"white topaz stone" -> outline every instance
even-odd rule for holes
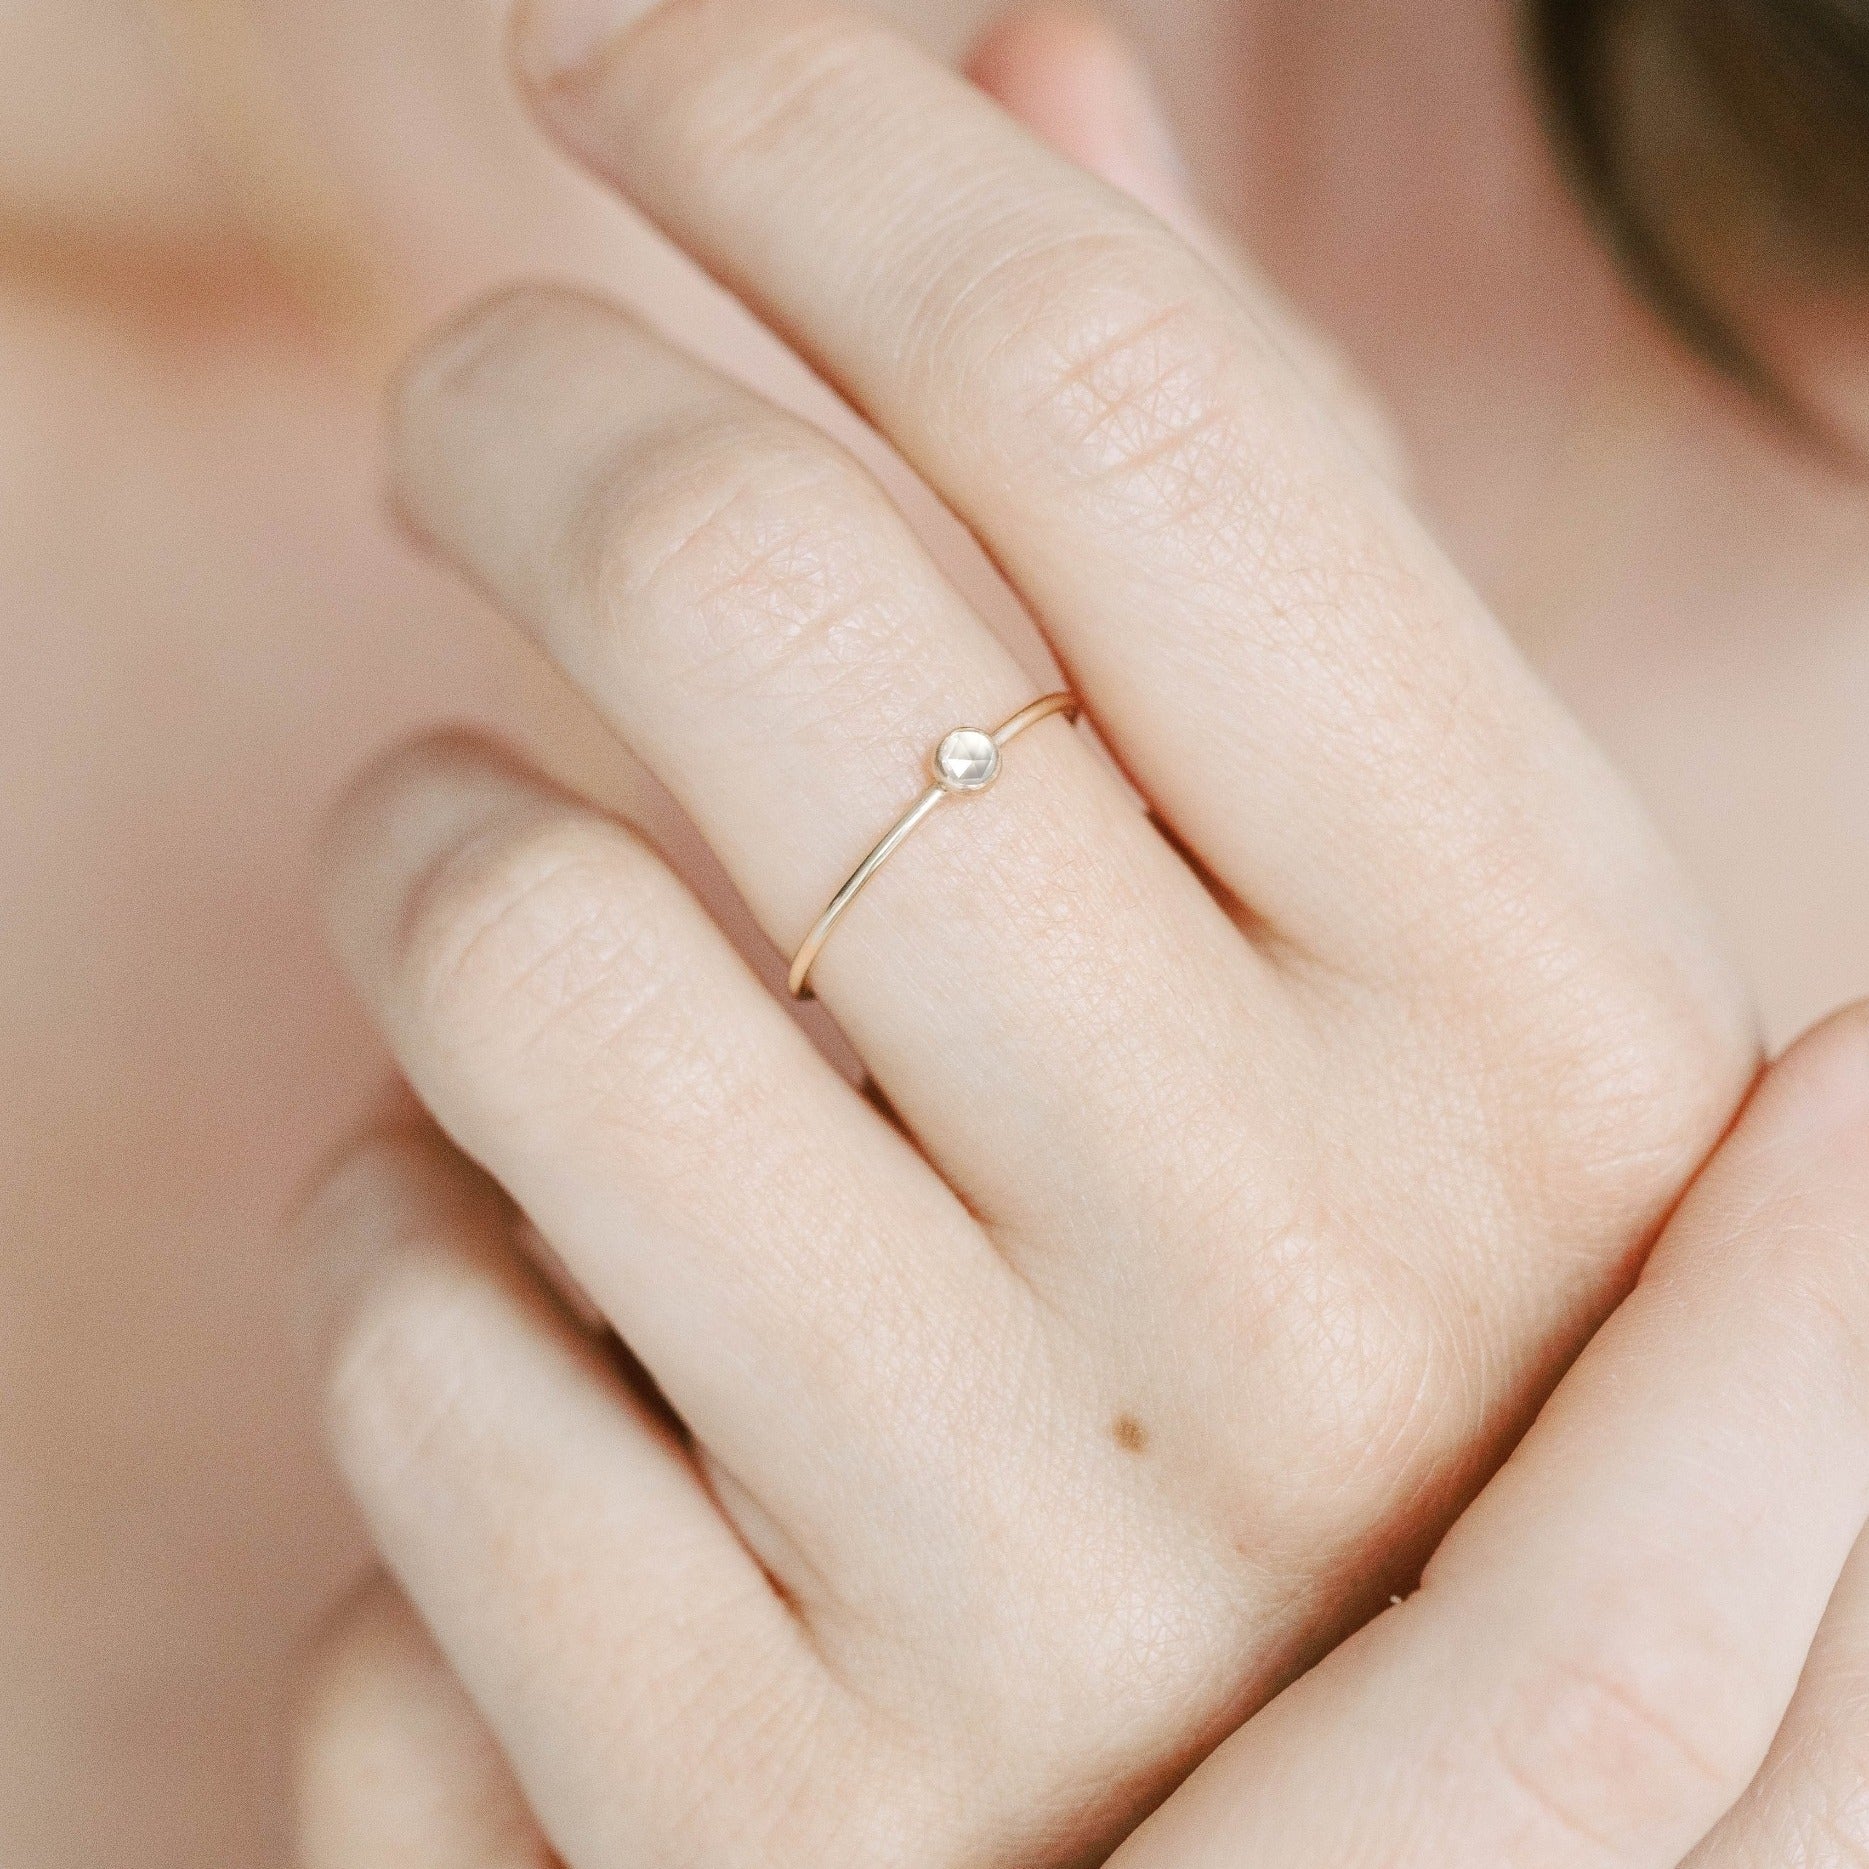
[[[943,787],[952,792],[971,792],[985,789],[998,777],[1001,751],[989,733],[964,727],[949,734],[937,750],[934,763],[936,777]]]

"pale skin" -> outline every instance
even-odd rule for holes
[[[237,1427],[241,1455],[195,1482],[198,1460],[174,1419],[138,1431],[173,1478],[165,1488],[176,1523],[186,1523],[209,1563],[229,1566],[222,1581],[168,1534],[126,1533],[120,1567],[99,1567],[98,1513],[72,1518],[70,1532],[33,1496],[27,1524],[42,1528],[23,1590],[8,1594],[11,1638],[25,1657],[37,1705],[68,1709],[51,1730],[21,1726],[23,1755],[33,1762],[7,1790],[20,1860],[67,1861],[75,1824],[84,1830],[80,1860],[121,1856],[130,1839],[144,1861],[253,1860],[251,1754],[243,1749],[258,1722],[238,1698],[242,1684],[263,1679],[293,1618],[264,1613],[274,1603],[314,1603],[348,1560],[333,1508],[323,1541],[304,1532],[309,1451],[287,1459],[279,1444],[292,1430],[276,1359],[251,1354],[270,1299],[238,1273],[255,1209],[265,1210],[298,1174],[310,1128],[348,1123],[358,1087],[373,1073],[359,1029],[336,1016],[331,987],[307,988],[311,946],[302,925],[279,910],[279,938],[245,940],[230,969],[196,919],[224,925],[220,910],[204,918],[188,887],[142,892],[130,912],[87,918],[119,952],[138,957],[137,985],[148,985],[150,952],[173,956],[154,1010],[127,1027],[139,1071],[120,1068],[126,1017],[95,997],[99,968],[75,968],[61,922],[9,946],[22,962],[18,1005],[42,1013],[48,983],[70,978],[96,1023],[88,1029],[76,1006],[56,1045],[28,1049],[33,1108],[20,1112],[30,1224],[8,1230],[30,1248],[29,1266],[56,1266],[68,1292],[75,1270],[111,1304],[123,1304],[103,1374],[124,1387],[123,1420],[146,1420],[150,1391],[174,1394],[185,1370],[186,1416]],[[1596,350],[1605,322],[1618,333],[1607,354],[1635,358],[1635,426],[1613,397],[1612,451],[1659,444],[1687,448],[1695,512],[1649,514],[1637,559],[1630,557],[1621,514],[1561,503],[1567,548],[1529,549],[1515,564],[1514,489],[1534,508],[1544,486],[1536,427],[1523,401],[1495,432],[1466,400],[1436,398],[1432,370],[1410,364],[1410,332],[1430,323],[1424,300],[1373,285],[1352,264],[1335,272],[1316,262],[1328,226],[1304,229],[1306,246],[1271,229],[1263,254],[1381,367],[1375,373],[1401,410],[1417,478],[1468,563],[1500,590],[1515,580],[1537,584],[1541,562],[1619,566],[1614,606],[1599,609],[1600,591],[1575,592],[1564,577],[1509,613],[1536,616],[1535,646],[1549,652],[1570,693],[1661,796],[1673,838],[1692,853],[1730,920],[1742,908],[1741,940],[1781,1031],[1853,985],[1863,923],[1839,878],[1849,870],[1850,787],[1835,781],[1848,716],[1855,569],[1839,516],[1852,510],[1843,494],[1814,490],[1742,421],[1705,406],[1691,379],[1630,312],[1597,310],[1613,303],[1608,281],[1595,277],[1574,323],[1555,331],[1549,302],[1525,284],[1527,297],[1508,317],[1503,285],[1497,339],[1502,351],[1520,342],[1551,369],[1521,369],[1514,386],[1542,392]],[[58,711],[66,691],[39,652],[122,628],[128,641],[172,642],[177,606],[189,603],[208,566],[198,632],[202,666],[226,670],[219,644],[235,632],[255,666],[256,692],[281,665],[288,683],[342,683],[317,735],[298,734],[283,768],[270,748],[250,784],[230,779],[252,715],[219,699],[187,731],[152,733],[141,695],[129,697],[130,721],[150,742],[126,771],[125,798],[142,804],[99,817],[94,808],[65,831],[100,839],[99,876],[121,876],[126,852],[214,849],[213,875],[240,879],[231,896],[243,917],[248,903],[288,900],[291,851],[317,799],[356,750],[387,737],[401,720],[465,708],[513,723],[511,661],[493,632],[463,637],[455,601],[440,581],[418,581],[375,542],[363,491],[352,497],[335,465],[325,477],[335,489],[317,522],[286,529],[273,517],[268,563],[254,566],[240,546],[254,510],[303,511],[307,446],[303,441],[273,495],[251,472],[226,479],[231,440],[251,436],[244,454],[269,461],[277,448],[277,405],[259,375],[304,385],[303,435],[326,434],[326,459],[362,458],[370,418],[366,394],[348,415],[327,380],[275,332],[256,372],[253,350],[190,339],[189,387],[148,397],[117,394],[125,384],[174,383],[174,350],[146,355],[22,285],[9,315],[24,371],[19,397],[54,386],[45,416],[18,428],[51,460],[76,443],[53,439],[67,429],[90,440],[108,419],[116,442],[101,452],[126,477],[169,504],[159,557],[135,536],[74,523],[69,554],[56,549],[56,525],[8,570],[27,607],[56,626],[24,637],[34,657],[8,691],[28,698],[16,744],[43,764],[68,728],[75,759],[95,747],[101,701]],[[254,1096],[254,1064],[220,1076],[220,1115],[193,1153],[176,1146],[167,1058],[194,1050],[207,1019],[239,1057],[271,1059],[281,1089]],[[564,214],[551,234],[509,241],[506,253],[449,261],[433,288],[437,302],[465,286],[590,250],[582,209]],[[37,1300],[13,1307],[32,1347],[30,1368],[79,1369],[78,1347],[97,1342],[97,1314]],[[151,1753],[168,1726],[140,1718],[129,1678],[173,1707],[172,1682],[192,1680],[202,1705],[235,1707],[204,1746],[183,1729],[173,1758]],[[96,1433],[97,1412],[60,1406],[58,1381],[37,1385],[9,1412],[9,1433],[72,1452],[72,1436]],[[130,1268],[201,1263],[200,1287],[224,1294],[231,1323],[204,1353],[192,1278],[184,1292],[134,1278]],[[1694,749],[1722,748],[1714,772],[1750,761],[1748,794],[1779,802],[1738,817],[1707,783]],[[70,1144],[95,1122],[128,1164],[119,1200]],[[88,1495],[102,1501],[139,1497],[120,1459],[77,1461]],[[566,752],[565,715],[541,696],[531,736],[580,775],[594,760]],[[1695,570],[1714,542],[1746,566],[1746,577],[1721,576],[1710,596]],[[55,518],[59,476],[22,475],[22,497]],[[1223,149],[1236,110],[1193,122],[1204,156]],[[63,822],[57,787],[22,820],[35,840]],[[1207,21],[1193,8],[1156,30],[1185,34],[1197,64]],[[1255,174],[1251,224],[1277,222],[1278,189]],[[254,1564],[255,1505],[279,1525],[270,1563]],[[1408,100],[1354,120],[1371,135],[1407,119]],[[1714,645],[1713,673],[1689,686],[1669,673]],[[255,1026],[251,1005],[285,1006],[303,1030]],[[1377,308],[1422,307],[1422,325],[1393,322],[1376,343]],[[180,594],[142,620],[133,606],[172,577]],[[81,1613],[86,1589],[98,1605],[122,1605],[124,1631]],[[1794,862],[1802,882],[1743,858],[1752,838],[1763,862]],[[1691,610],[1673,633],[1624,625]],[[194,436],[199,495],[174,438]],[[93,1085],[125,1096],[125,1107],[99,1113]],[[224,832],[230,796],[244,801],[231,845]],[[47,1501],[70,1497],[70,1476],[46,1480]],[[176,811],[198,765],[201,803]],[[279,578],[279,552],[305,566],[306,576]],[[113,393],[91,397],[102,356]],[[46,1470],[48,1462],[11,1457],[16,1474]],[[136,1760],[148,1760],[147,1792],[134,1791]],[[1372,300],[1360,311],[1343,300],[1367,284]],[[1203,165],[1229,193],[1238,175]],[[84,1376],[84,1392],[97,1395],[96,1356]],[[232,1161],[238,1176],[190,1163]],[[230,1600],[254,1605],[228,1626]],[[83,1048],[86,1029],[96,1031],[97,1061]],[[283,616],[281,584],[300,593]],[[1796,717],[1797,733],[1764,730]]]
[[[1659,844],[1268,329],[1252,293],[889,32],[833,6],[710,0],[633,10],[539,0],[519,21],[517,67],[549,126],[812,362],[973,530],[1012,583],[1142,802],[1061,723],[1025,742],[988,799],[938,816],[839,927],[813,982],[882,1100],[840,1078],[645,843],[471,739],[421,743],[360,783],[330,836],[327,894],[336,947],[441,1131],[512,1198],[657,1389],[652,1407],[553,1304],[493,1191],[437,1134],[382,1131],[331,1170],[296,1227],[332,1446],[389,1565],[488,1724],[547,1847],[575,1869],[645,1862],[962,1864],[1100,1861],[1206,1751],[1415,1568],[1488,1461],[1615,1302],[1752,1076],[1750,1026]],[[1860,1437],[1865,1046],[1850,1016],[1792,1055],[1675,1216],[1645,1280],[1430,1567],[1424,1588],[1260,1713],[1126,1847],[1131,1862],[1680,1864],[1698,1847],[1745,1861],[1776,1823],[1830,1821],[1855,1618],[1843,1592],[1818,1666],[1806,1665],[1869,1504]],[[397,395],[393,482],[408,523],[539,642],[675,799],[780,955],[790,953],[948,727],[1011,715],[1032,683],[843,448],[589,296],[535,286],[469,312],[423,350]],[[345,1646],[307,1735],[306,1852],[350,1862],[347,1682],[372,1679]],[[1784,1782],[1734,1813],[1777,1734]],[[378,1602],[364,1638],[407,1646]]]
[[[1862,1859],[1866,1821],[1860,1679],[1869,1655],[1869,1564],[1858,1541],[1869,1499],[1864,1429],[1862,1246],[1869,1221],[1869,1020],[1859,1008],[1810,1036],[1773,1072],[1668,1229],[1637,1290],[1593,1343],[1500,1476],[1443,1543],[1419,1586],[1232,1737],[1116,1854],[1121,1869],[1225,1869],[1258,1861],[1332,1869],[1601,1868],[1845,1869]],[[350,1608],[324,1656],[307,1709],[299,1804],[306,1869],[505,1869],[553,1864],[844,1861],[818,1838],[796,1853],[771,1841],[775,1812],[734,1739],[812,1762],[778,1815],[842,1833],[874,1784],[812,1749],[788,1719],[760,1719],[743,1645],[671,1723],[663,1664],[685,1673],[696,1657],[667,1658],[667,1634],[598,1660],[610,1693],[569,1699],[592,1659],[553,1677],[565,1700],[542,1711],[556,1751],[544,1772],[510,1736],[534,1801],[404,1600],[381,1585]],[[497,1311],[541,1326],[546,1302],[514,1281],[505,1218],[417,1145],[355,1165],[320,1230],[384,1232],[368,1210],[395,1201],[394,1278],[450,1302],[457,1341],[487,1352]],[[1073,1860],[1081,1838],[1056,1820],[1038,1847],[1027,1824],[978,1847],[958,1846],[943,1822],[864,1836],[851,1860],[925,1863]],[[611,1590],[691,1589],[693,1568],[670,1565],[669,1525]],[[562,1374],[604,1382],[587,1346],[552,1325]],[[630,1706],[645,1678],[661,1683],[652,1705]],[[615,1485],[622,1470],[612,1446],[598,1469]],[[578,1429],[550,1415],[560,1452]]]

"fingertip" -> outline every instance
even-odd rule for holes
[[[509,17],[509,53],[516,73],[528,89],[543,92],[577,80],[603,60],[609,49],[658,4],[656,0],[518,0]]]
[[[1154,84],[1131,42],[1096,11],[1068,0],[1043,0],[1005,15],[986,30],[966,62],[966,75],[1053,149],[1134,198],[1185,233],[1193,230],[1198,220],[1188,174]]]
[[[320,838],[317,866],[327,925],[334,946],[353,977],[368,986],[398,949],[415,909],[459,856],[505,828],[530,820],[561,800],[559,794],[527,769],[518,755],[489,737],[468,729],[449,728],[388,751],[354,777],[332,807]]]
[[[478,1230],[493,1212],[496,1198],[489,1187],[420,1117],[377,1124],[340,1144],[308,1178],[281,1228],[289,1264],[288,1297],[293,1335],[306,1370],[317,1378],[327,1369],[363,1294],[386,1254],[413,1240]]]
[[[467,304],[417,343],[389,378],[386,401],[388,499],[393,517],[418,549],[449,559],[451,546],[458,547],[459,504],[465,467],[488,452],[510,447],[513,432],[500,422],[490,430],[476,423],[488,410],[525,402],[533,373],[556,358],[567,338],[597,315],[610,327],[621,315],[576,284],[545,278],[508,283]],[[455,557],[471,570],[471,555],[457,551]]]
[[[1014,6],[990,21],[977,37],[963,64],[964,73],[975,83],[997,96],[1004,90],[1018,88],[1062,60],[1129,59],[1127,44],[1109,21],[1097,10],[1076,0],[1032,0],[1029,4]]]
[[[325,1735],[338,1725],[352,1699],[351,1686],[360,1673],[374,1673],[380,1659],[404,1650],[414,1617],[400,1593],[384,1574],[372,1570],[341,1593],[320,1615],[299,1643],[289,1727],[300,1770],[317,1757]]]

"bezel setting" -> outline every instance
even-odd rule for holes
[[[908,807],[844,881],[794,953],[788,976],[789,990],[797,1000],[812,998],[812,969],[836,926],[881,868],[934,812],[951,796],[982,793],[1000,777],[1004,749],[1042,722],[1060,717],[1075,723],[1080,705],[1069,691],[1056,691],[1027,704],[993,732],[964,727],[948,733],[929,757],[934,782]]]
[[[998,779],[1001,768],[1001,749],[991,734],[977,728],[959,728],[948,734],[936,750],[932,761],[935,779],[942,789],[951,793],[977,793],[987,789]]]

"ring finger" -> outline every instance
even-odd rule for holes
[[[473,746],[444,742],[401,754],[356,787],[336,832],[330,910],[338,946],[415,1088],[461,1146],[499,1180],[644,1366],[732,1488],[738,1522],[751,1543],[783,1524],[787,1536],[761,1553],[799,1599],[863,1593],[902,1539],[902,1515],[916,1512],[914,1550],[943,1551],[950,1529],[974,1523],[964,1429],[994,1419],[1000,1448],[1015,1447],[1020,1422],[1044,1416],[1035,1309],[961,1206],[890,1126],[838,1077],[751,977],[696,903],[638,840]],[[877,1399],[905,1382],[918,1407],[885,1433]],[[899,1506],[874,1520],[850,1514],[852,1490]],[[977,1381],[936,1379],[959,1368]]]
[[[942,579],[893,508],[850,458],[817,432],[708,372],[617,313],[571,294],[528,289],[474,315],[440,341],[409,379],[399,421],[398,486],[406,510],[561,660],[698,823],[780,950],[789,956],[868,848],[928,784],[929,750],[956,726],[998,727],[1040,690]],[[1256,1141],[1267,1173],[1294,1154],[1259,1110],[1249,1119],[1188,1124],[1189,1112],[1237,1106],[1248,1047],[1275,1077],[1280,1043],[1296,1043],[1268,968],[1091,750],[1056,721],[1020,740],[992,792],[932,816],[835,928],[812,979],[896,1106],[956,1186],[1010,1239],[1055,1235],[1066,1199],[1121,1217],[1133,1201],[1138,1154],[1181,1185],[1211,1184],[1211,1165],[1187,1158],[1199,1135]]]

